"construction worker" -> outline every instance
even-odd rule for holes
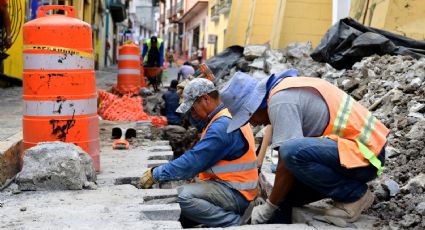
[[[4,48],[9,49],[12,44],[12,40],[11,42],[12,37],[11,32],[11,24],[10,17],[8,11],[8,0],[0,0],[0,21],[2,22],[0,25],[0,36],[3,29],[4,27],[6,37],[4,41],[2,41],[2,44],[4,44],[4,47],[1,47],[0,45],[0,50],[1,52],[1,48]]]
[[[230,111],[233,117],[228,129],[229,133],[248,122],[255,126],[272,124],[272,141],[271,148],[279,150],[279,159],[274,186],[267,202],[254,208],[252,214],[252,223],[257,224],[269,222],[291,223],[292,207],[302,205],[325,198],[332,198],[335,206],[324,214],[353,222],[358,219],[362,211],[366,209],[372,205],[374,198],[366,183],[372,180],[382,172],[385,156],[385,147],[388,129],[365,108],[344,92],[323,79],[304,77],[284,77],[290,73],[274,75],[259,81],[244,73],[238,72],[233,77],[221,91],[221,98],[224,104]]]
[[[211,227],[223,227],[240,225],[241,216],[251,201],[255,199],[257,192],[258,175],[256,165],[256,158],[254,150],[254,139],[250,125],[245,125],[230,133],[226,132],[231,119],[227,109],[221,104],[218,92],[212,82],[206,79],[198,78],[191,81],[185,88],[183,94],[184,101],[176,111],[183,113],[190,110],[193,117],[208,122],[201,135],[200,141],[192,148],[176,159],[166,164],[147,170],[140,179],[140,188],[150,188],[155,182],[191,179],[198,174],[199,182],[185,185],[178,188],[178,203],[180,204],[182,216],[181,220],[184,227],[194,226],[199,224]]]
[[[157,36],[152,36],[151,38],[146,40],[143,45],[143,49],[142,54],[143,62],[145,67],[162,67],[163,65],[165,52],[164,51],[164,47],[163,40],[160,38],[155,37]]]
[[[164,93],[162,97],[164,101],[164,110],[162,115],[166,115],[167,119],[169,125],[181,125],[181,114],[176,112],[176,110],[179,106],[179,102],[180,98],[176,91],[177,89],[178,81],[174,79],[175,80],[172,80],[167,92]]]
[[[179,69],[177,79],[179,82],[181,78],[182,82],[183,81],[187,79],[189,76],[193,76],[195,73],[195,71],[190,62],[187,61],[183,63],[183,64]]]

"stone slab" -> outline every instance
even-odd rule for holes
[[[172,151],[172,150],[171,146],[167,145],[161,145],[159,146],[152,146],[147,148],[148,151],[153,152],[159,152],[168,151]]]
[[[22,150],[22,131],[20,131],[15,134],[11,136],[0,142],[0,184],[2,184],[8,179],[13,177],[19,172],[20,168],[20,157]]]
[[[147,167],[149,168],[156,167],[160,165],[168,163],[168,160],[148,160],[147,163]]]
[[[166,204],[148,205],[144,205],[142,206],[141,217],[142,220],[157,220],[166,221],[164,220],[173,221],[178,221],[180,217],[181,212],[179,204],[175,203],[171,204]]]
[[[163,152],[149,152],[147,155],[147,160],[168,160],[168,161],[172,160],[174,156],[172,151],[165,151]]]

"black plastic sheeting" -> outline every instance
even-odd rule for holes
[[[362,58],[376,54],[381,55],[389,54],[392,55],[408,55],[417,59],[425,57],[425,42],[415,40],[386,31],[365,26],[350,18],[344,18],[330,28],[322,39],[320,44],[316,47],[311,56],[315,61],[328,63],[337,69],[350,69],[354,63],[361,61]]]
[[[213,73],[214,75],[216,80],[221,79],[225,76],[230,74],[230,70],[235,66],[238,61],[243,55],[244,48],[240,46],[230,46],[223,51],[207,60],[205,63],[210,69]]]

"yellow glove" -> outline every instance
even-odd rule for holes
[[[140,178],[140,188],[144,189],[148,189],[152,187],[153,185],[153,184],[157,183],[153,177],[152,170],[153,172],[153,168],[149,168]]]

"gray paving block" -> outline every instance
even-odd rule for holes
[[[161,152],[148,152],[150,153],[146,154],[147,158],[147,160],[172,160],[174,156],[172,151],[163,151]]]
[[[179,204],[175,203],[171,204],[165,204],[147,205],[143,205],[142,207],[140,220],[151,220],[172,221],[178,221],[180,217],[181,210]]]
[[[158,146],[152,146],[147,148],[148,151],[153,152],[159,152],[168,151],[172,151],[172,149],[170,145],[162,145]]]
[[[157,140],[153,141],[149,144],[152,146],[169,146],[170,144],[171,143],[167,140]]]
[[[163,164],[166,164],[170,161],[166,160],[149,160],[145,163],[147,163],[147,168],[149,168],[156,167]]]
[[[141,189],[140,192],[143,197],[144,203],[145,204],[163,204],[176,203],[177,201],[177,196],[178,194],[176,189],[161,189],[155,188],[153,189]]]

